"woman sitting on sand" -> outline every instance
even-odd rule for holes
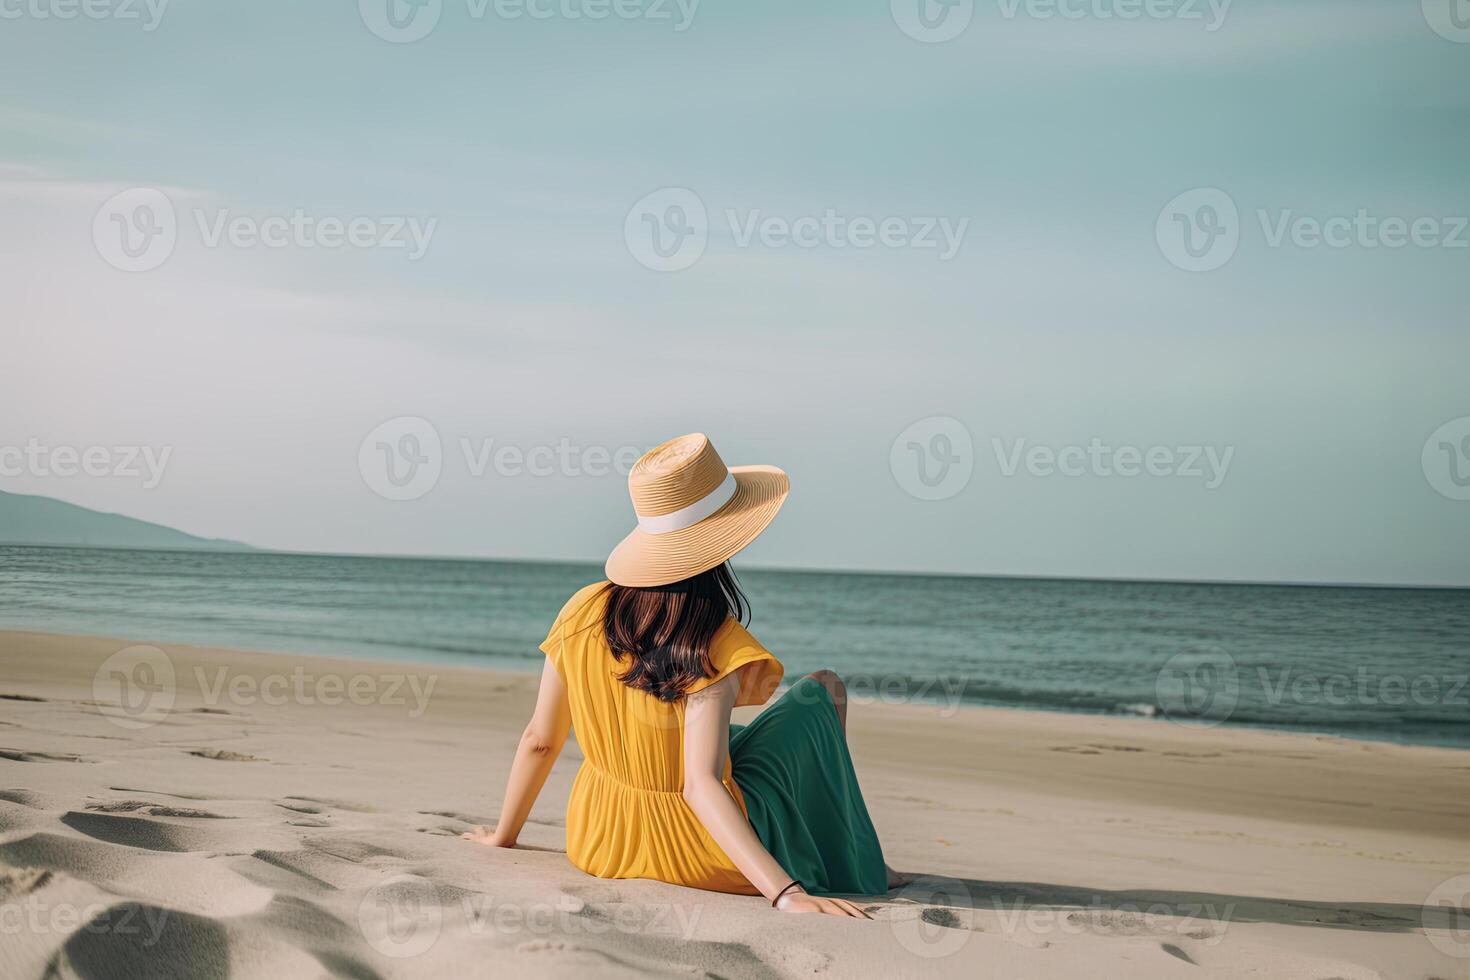
[[[692,434],[663,443],[637,460],[628,481],[639,525],[617,546],[606,563],[608,581],[583,588],[567,602],[540,647],[547,654],[534,713],[515,754],[498,825],[465,833],[467,840],[512,848],[573,725],[585,757],[572,789],[566,820],[568,857],[580,870],[605,878],[646,878],[715,891],[763,895],[782,911],[867,917],[857,906],[829,894],[877,895],[902,882],[888,869],[859,788],[845,738],[846,695],[839,677],[827,670],[805,676],[747,727],[730,725],[732,707],[765,703],[782,679],[784,667],[744,627],[746,601],[727,562],[769,525],[790,491],[787,474],[770,465],[727,468],[703,434]]]

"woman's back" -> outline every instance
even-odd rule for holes
[[[600,877],[644,877],[713,890],[748,894],[756,891],[709,835],[683,798],[684,699],[665,702],[620,680],[627,666],[615,658],[603,631],[606,582],[580,589],[566,604],[540,647],[555,665],[566,686],[574,733],[584,755],[567,807],[567,856],[577,867]],[[783,666],[733,617],[716,632],[708,651],[713,673],[685,690],[692,695],[743,667],[738,705],[764,704],[781,680]],[[744,810],[742,793],[731,777],[728,759],[722,779]]]

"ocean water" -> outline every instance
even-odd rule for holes
[[[932,702],[944,711],[968,704],[1146,716],[1189,723],[1278,727],[1367,738],[1470,747],[1470,591],[1108,582],[744,570],[739,573],[754,608],[751,630],[786,663],[789,678],[822,666],[844,673],[859,698]],[[601,576],[596,565],[326,556],[0,547],[0,628],[100,634],[136,641],[195,643],[251,649],[540,670],[538,643],[567,595]]]

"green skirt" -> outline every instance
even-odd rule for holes
[[[824,685],[805,676],[747,726],[731,725],[730,749],[733,777],[744,797],[750,821],[767,851],[811,894],[883,895],[887,890],[887,874],[881,847],[866,808],[834,703]]]

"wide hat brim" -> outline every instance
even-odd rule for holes
[[[716,512],[685,529],[655,534],[636,528],[615,547],[605,563],[606,578],[618,585],[644,588],[671,584],[715,568],[745,548],[771,523],[789,494],[790,482],[786,473],[775,466],[755,465],[728,468],[737,486],[730,500]]]

